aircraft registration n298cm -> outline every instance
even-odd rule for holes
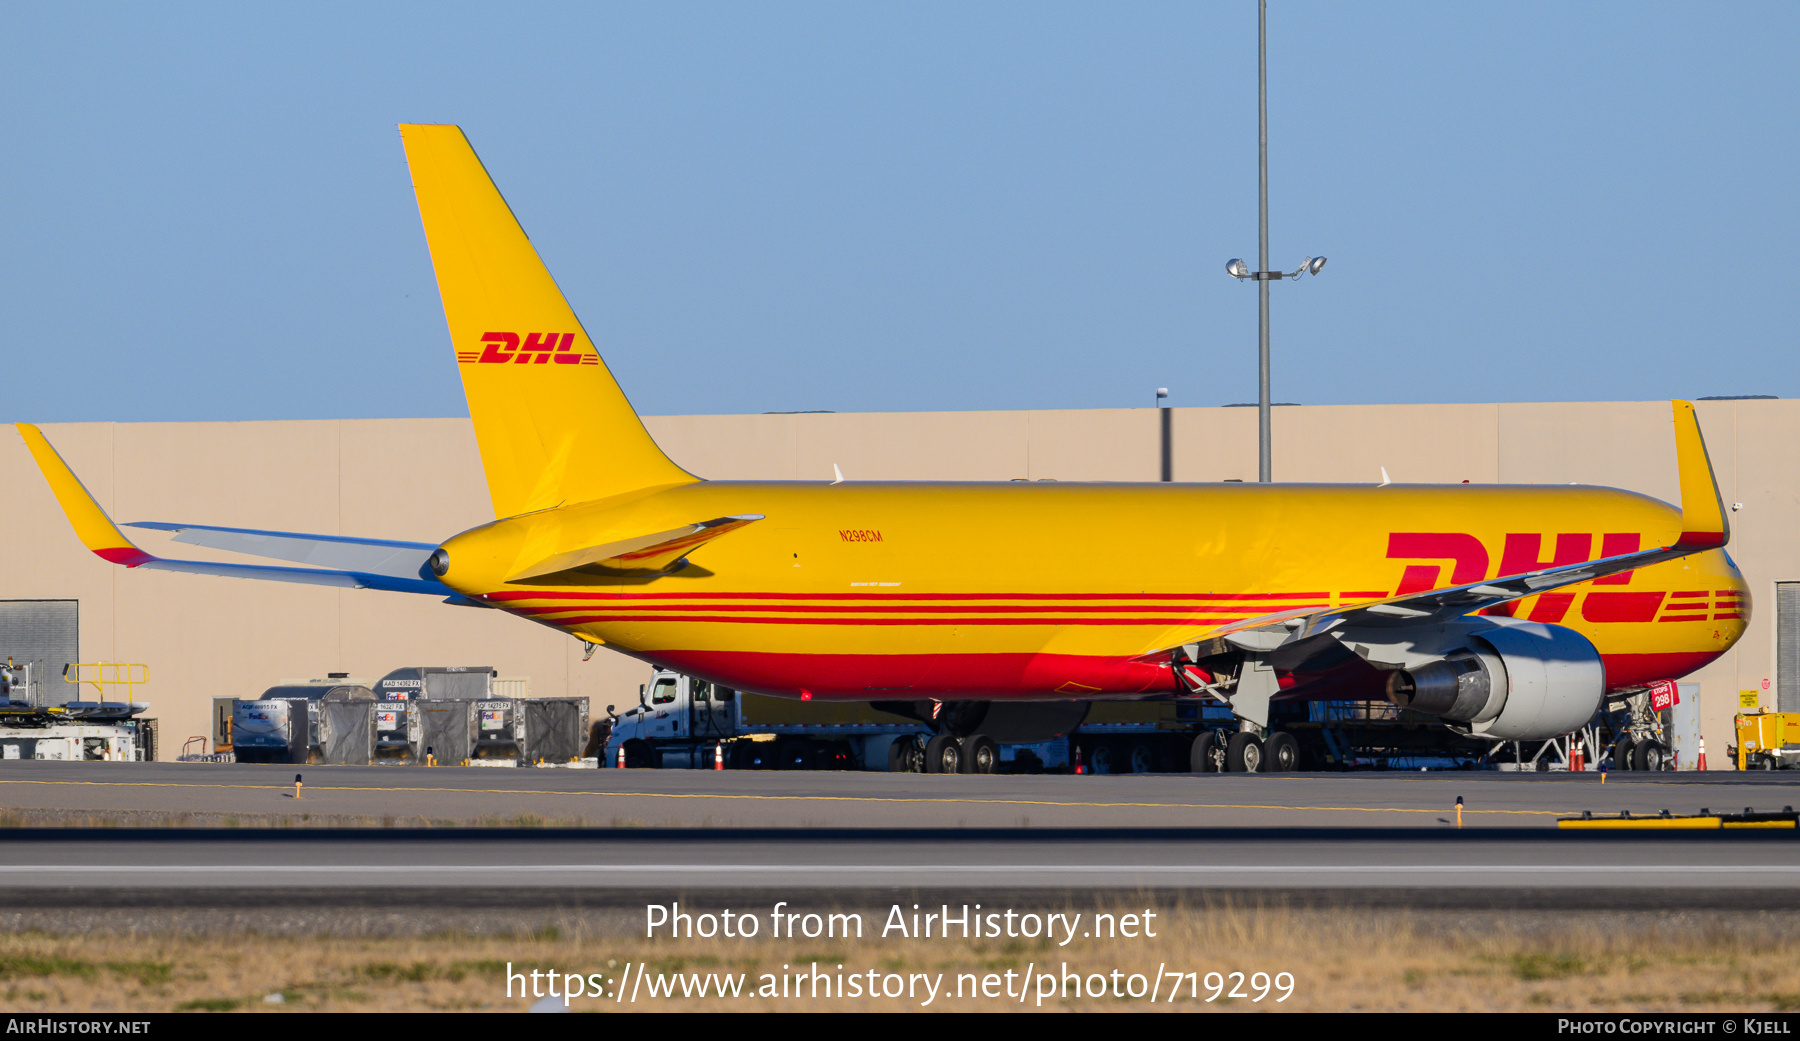
[[[458,126],[402,125],[402,137],[497,520],[442,541],[414,543],[158,522],[131,525],[174,532],[176,541],[306,565],[299,567],[160,559],[137,548],[106,516],[35,426],[18,426],[79,537],[94,553],[122,566],[420,593],[506,611],[653,663],[739,689],[792,698],[884,702],[963,733],[1008,731],[1011,740],[1042,740],[1076,726],[1092,699],[1206,695],[1226,702],[1251,737],[1269,732],[1271,702],[1385,698],[1491,740],[1540,740],[1584,726],[1605,698],[1689,673],[1726,652],[1746,628],[1749,591],[1725,551],[1729,530],[1692,404],[1672,403],[1681,508],[1619,489],[1568,486],[785,482],[704,481],[674,464],[652,440]]]

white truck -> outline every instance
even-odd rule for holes
[[[938,773],[1067,772],[1080,763],[1084,773],[1186,772],[1197,721],[1176,718],[1193,714],[1193,707],[1169,702],[1100,702],[1072,734],[1033,744],[1007,744],[978,733],[957,737],[932,724],[928,712],[908,703],[804,702],[738,691],[668,670],[655,670],[649,683],[639,688],[639,705],[620,714],[610,705],[611,730],[604,747],[603,767],[712,769],[721,755],[725,769],[832,769]]]

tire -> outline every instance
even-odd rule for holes
[[[1209,773],[1224,772],[1226,742],[1217,731],[1205,730],[1194,737],[1190,752],[1189,770],[1195,773]]]
[[[961,762],[961,749],[958,739],[945,734],[939,734],[930,739],[926,747],[924,758],[925,772],[936,774],[960,772]]]
[[[1108,775],[1116,772],[1116,766],[1113,751],[1107,743],[1095,743],[1087,748],[1087,765],[1088,773],[1098,775]]]
[[[1226,767],[1229,772],[1256,773],[1262,770],[1264,757],[1262,743],[1253,735],[1246,732],[1239,732],[1231,735],[1226,746]]]
[[[772,768],[782,770],[806,770],[812,765],[810,742],[802,738],[792,738],[779,743]]]
[[[1612,767],[1617,770],[1628,771],[1634,769],[1634,750],[1635,740],[1628,734],[1619,738],[1612,746]]]
[[[1192,740],[1190,747],[1188,768],[1190,773],[1206,773],[1215,772],[1215,767],[1211,760],[1211,752],[1215,742],[1212,731],[1200,731]]]
[[[1297,739],[1291,734],[1284,732],[1271,733],[1263,743],[1263,768],[1265,772],[1290,772],[1299,768],[1300,748]]]
[[[835,742],[818,742],[810,749],[809,768],[816,771],[833,771],[853,768],[854,758],[842,744]]]
[[[648,744],[641,740],[633,739],[624,744],[625,761],[627,768],[638,769],[649,768],[653,766],[652,750]]]
[[[965,739],[962,743],[961,756],[959,766],[961,772],[971,774],[991,774],[996,773],[999,765],[999,752],[997,744],[989,737],[978,734]]]
[[[1131,745],[1129,751],[1126,764],[1131,774],[1147,774],[1156,772],[1157,763],[1154,749],[1147,744],[1140,742]]]
[[[889,773],[911,772],[911,741],[909,737],[896,738],[889,746],[887,760]]]
[[[1773,756],[1765,755],[1761,757],[1758,767],[1763,770],[1773,770],[1777,769],[1777,762]]]
[[[1652,740],[1636,742],[1632,757],[1634,770],[1660,772],[1664,767],[1666,751],[1659,742]]]

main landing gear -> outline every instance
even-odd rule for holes
[[[1277,731],[1268,732],[1261,738],[1247,730],[1232,732],[1220,730],[1205,730],[1196,735],[1192,744],[1189,766],[1191,772],[1202,773],[1226,772],[1239,773],[1287,772],[1298,768],[1300,753],[1299,743],[1291,734]]]
[[[980,734],[959,738],[948,734],[938,734],[925,741],[922,748],[913,740],[896,741],[890,754],[890,771],[903,772],[991,774],[997,772],[1000,759],[999,747],[991,737]]]

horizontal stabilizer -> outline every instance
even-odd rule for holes
[[[761,519],[763,515],[738,515],[712,519],[669,530],[559,553],[538,562],[508,578],[507,582],[518,582],[585,567],[594,567],[623,572],[666,572],[686,555],[709,541]]]
[[[439,581],[415,573],[400,574],[351,568],[325,569],[163,559],[136,547],[114,524],[35,425],[20,423],[17,427],[78,537],[89,550],[110,562],[134,568],[351,588],[366,588],[454,597],[459,595]],[[214,528],[213,533],[235,532],[244,535],[321,543],[363,543],[366,547],[375,540],[345,540],[330,536],[309,536],[235,529]],[[427,556],[434,547],[403,543],[388,543],[390,572],[399,570],[398,555],[404,547],[421,546]],[[242,552],[261,552],[194,538],[177,540]],[[135,526],[165,530],[200,531],[192,526],[149,523]],[[305,558],[275,553],[261,553],[279,559],[301,560]]]
[[[434,544],[337,536],[318,535],[161,522],[130,522],[124,526],[176,533],[175,542],[323,567],[403,578],[422,578],[428,576],[427,561],[436,548]]]

